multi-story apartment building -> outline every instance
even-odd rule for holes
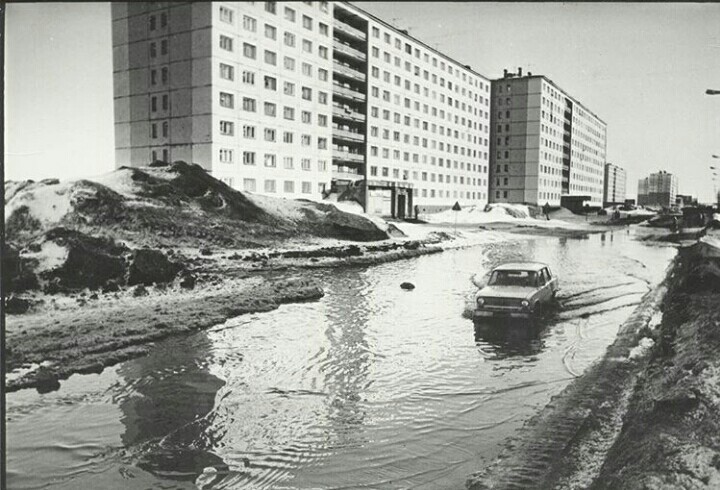
[[[643,206],[660,206],[668,208],[675,205],[678,187],[678,180],[676,176],[665,171],[658,171],[660,172],[650,174],[649,176],[638,181],[638,197],[637,204]]]
[[[603,206],[607,207],[610,205],[624,203],[626,198],[626,182],[627,178],[625,169],[619,166],[607,162],[605,166],[604,179]]]
[[[503,202],[558,206],[564,196],[587,196],[588,205],[600,207],[603,202],[603,185],[606,145],[606,124],[598,117],[546,77],[529,73],[522,75],[522,68],[516,74],[505,72],[503,78],[492,81],[492,94],[490,198],[491,202]]]
[[[341,2],[215,2],[211,3],[145,2],[112,4],[116,151],[116,165],[145,165],[154,160],[195,162],[236,189],[287,197],[322,198],[332,192],[358,200],[369,212],[405,216],[417,209],[429,211],[448,207],[458,200],[462,205],[487,203],[490,103],[490,80],[358,8]]]

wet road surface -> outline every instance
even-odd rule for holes
[[[204,332],[159,343],[147,357],[131,360],[96,375],[74,375],[56,392],[41,395],[30,389],[7,395],[8,481],[10,488],[192,488],[205,467],[215,468],[200,480],[214,488],[463,488],[467,476],[495,458],[502,442],[602,354],[621,324],[651,285],[661,280],[675,249],[641,245],[623,230],[578,240],[547,237],[525,238],[371,267],[310,272],[320,278],[327,295],[319,302],[289,305],[272,312],[239,317]],[[505,261],[546,261],[560,280],[560,309],[537,331],[517,327],[498,335],[475,327],[463,312],[476,289],[469,279]],[[405,280],[417,285],[409,292],[398,286]]]

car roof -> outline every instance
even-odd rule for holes
[[[515,271],[538,271],[548,266],[546,264],[538,262],[519,262],[517,263],[508,263],[497,266],[492,270],[502,270],[506,271],[510,270]]]

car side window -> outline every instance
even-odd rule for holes
[[[548,280],[552,279],[552,274],[551,274],[549,269],[547,268],[545,268],[545,273]]]
[[[539,271],[538,276],[539,280],[538,281],[538,286],[542,286],[545,284],[546,280],[544,272],[544,270],[540,270],[542,271]]]

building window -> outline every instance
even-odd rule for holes
[[[318,149],[327,149],[327,138],[318,138]]]
[[[156,17],[153,15],[152,14],[149,18],[149,28],[152,32],[153,31],[156,29]]]
[[[285,56],[287,57],[284,57],[284,68],[294,72],[295,69],[295,61],[293,58],[289,57]]]
[[[256,163],[255,152],[246,151],[244,152],[243,153],[243,163],[246,165],[255,165]]]
[[[312,43],[310,40],[304,39],[303,38],[302,45],[302,51],[309,53],[312,53]]]
[[[294,96],[295,90],[294,92],[295,86],[293,83],[289,82],[285,81],[287,82],[284,82],[284,94],[290,96]]]
[[[294,193],[294,182],[292,181],[284,181],[284,192],[287,193]]]
[[[162,107],[163,111],[167,111],[169,107],[169,96],[166,94],[162,96]]]
[[[265,37],[269,39],[276,40],[277,36],[277,30],[274,26],[267,24],[265,24]]]
[[[169,132],[169,123],[166,121],[162,123],[162,135],[163,137],[167,137]],[[166,161],[166,160],[167,159],[163,160]]]
[[[266,1],[265,4],[265,10],[270,13],[275,14],[276,14],[276,1]]]
[[[219,152],[219,159],[221,163],[233,163],[233,150],[231,149],[220,149]]]
[[[283,115],[285,119],[290,120],[294,120],[294,108],[285,106],[287,107],[284,107],[284,111]]]
[[[153,86],[157,84],[157,70],[153,69],[150,73],[151,77],[150,76],[151,81],[151,85],[153,85]]]
[[[296,16],[295,10],[292,9],[288,7],[285,7],[284,12],[285,19],[291,22],[295,22]]]
[[[302,74],[306,76],[312,76],[312,65],[308,63],[303,62],[302,65]]]
[[[220,92],[220,106],[223,107],[230,108],[234,108],[234,99],[233,94],[222,92]]]
[[[311,182],[303,181],[301,187],[302,185],[302,193],[306,194],[310,194],[311,192]]]
[[[327,116],[322,114],[319,114],[318,117],[318,125],[322,127],[327,127]]]
[[[328,59],[328,48],[323,46],[319,46],[318,51],[319,49],[319,56],[324,59]]]
[[[265,141],[274,142],[276,141],[276,133],[275,129],[269,128],[265,128],[264,133],[264,135]]]
[[[149,45],[150,56],[151,58],[155,58],[157,55],[156,47],[156,43],[155,42],[151,42]]]
[[[284,157],[284,168],[287,169],[293,169],[294,167],[293,157]]]
[[[233,22],[233,11],[227,7],[224,6],[220,6],[220,8],[219,13],[220,13],[219,17],[221,21],[232,24]]]
[[[224,79],[232,81],[233,79],[234,81],[234,68],[233,66],[222,63],[220,63],[220,77]]]
[[[302,136],[301,134],[301,145],[305,147],[310,146],[311,144],[311,136],[307,134],[303,134]]]
[[[247,178],[243,179],[243,190],[247,192],[255,192],[256,190],[256,180],[252,178]]]
[[[328,71],[324,69],[320,68],[318,71],[318,76],[319,80],[323,81],[327,81],[328,79]]]
[[[276,53],[271,51],[265,50],[264,55],[264,61],[269,64],[275,66],[277,57]]]
[[[243,128],[243,137],[247,139],[255,139],[255,126],[248,125],[244,125]]]
[[[256,47],[253,45],[244,42],[243,47],[243,53],[245,57],[252,59],[256,59]]]
[[[312,92],[311,88],[306,87],[302,87],[302,98],[305,100],[311,100],[312,98]]]
[[[311,122],[311,112],[307,111],[301,111],[301,121],[304,123],[310,124]]]
[[[161,81],[163,85],[167,84],[168,83],[169,75],[169,71],[167,67],[163,67],[161,70]]]
[[[264,157],[264,163],[265,167],[276,167],[276,156],[273,154],[265,154]]]
[[[233,50],[233,39],[229,37],[224,35],[220,35],[220,48],[224,50],[232,52]]]
[[[327,161],[325,160],[319,160],[318,163],[318,171],[322,172],[326,172],[328,169]]]
[[[157,98],[158,97],[154,96],[152,97],[151,98],[151,112],[156,112],[157,110]]]
[[[325,36],[329,36],[329,26],[323,23],[319,23],[319,30],[320,34]]]
[[[291,144],[293,143],[293,133],[291,132],[286,131],[285,133],[284,131],[283,139],[284,143]]]
[[[295,46],[295,35],[289,32],[285,32],[284,35],[284,43],[286,46],[293,47]]]
[[[221,119],[220,124],[220,132],[222,135],[226,135],[230,136],[234,135],[234,123],[229,121],[222,121]]]
[[[311,170],[311,160],[308,158],[304,158],[302,159],[301,160],[301,166],[302,170],[306,170],[307,171]]]
[[[264,114],[271,117],[275,117],[276,115],[276,104],[268,102],[264,102]]]
[[[264,186],[265,192],[271,193],[275,193],[276,191],[276,184],[275,180],[265,180],[264,182]]]
[[[244,97],[243,100],[243,110],[247,112],[256,112],[256,103],[255,99]]]
[[[277,87],[277,82],[276,78],[268,76],[264,76],[264,85],[266,89],[276,91]]]
[[[305,29],[312,30],[312,20],[309,16],[303,15],[302,20],[302,24]]]
[[[318,100],[320,104],[327,104],[327,93],[323,92],[318,92]]]
[[[257,28],[257,23],[256,19],[246,15],[243,18],[243,28],[248,31],[252,32],[256,32]]]

